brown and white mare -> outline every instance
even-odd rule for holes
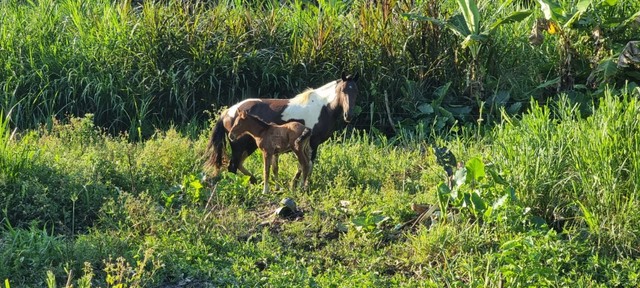
[[[316,160],[318,146],[330,138],[334,131],[336,122],[342,117],[346,123],[351,121],[358,92],[357,83],[358,75],[347,76],[343,73],[341,79],[335,80],[315,89],[309,89],[290,99],[267,99],[253,98],[244,100],[223,111],[213,130],[206,149],[207,160],[205,164],[214,167],[218,172],[223,164],[223,157],[227,140],[226,136],[239,112],[237,111],[245,110],[249,113],[258,117],[268,123],[283,124],[291,121],[295,121],[303,124],[312,131],[310,142],[312,163]],[[231,148],[228,170],[235,173],[239,170],[245,174],[251,176],[254,182],[255,178],[243,165],[244,160],[257,149],[256,142],[252,137],[245,135],[228,144]]]
[[[276,179],[276,190],[278,190],[278,155],[283,153],[292,152],[296,155],[299,163],[298,170],[293,179],[291,187],[293,188],[302,174],[300,186],[307,190],[308,185],[308,179],[311,168],[311,150],[309,142],[312,131],[301,123],[293,121],[280,125],[265,122],[256,116],[248,114],[245,110],[241,110],[236,117],[232,127],[229,132],[229,138],[232,142],[237,139],[245,135],[250,135],[255,141],[263,156],[263,174],[264,184],[263,193],[269,193],[269,177],[270,165],[273,165],[273,178]]]

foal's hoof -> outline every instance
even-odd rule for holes
[[[251,184],[255,184],[259,181],[256,180],[258,179],[253,176],[250,176],[250,179],[249,180]]]

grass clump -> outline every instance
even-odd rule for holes
[[[593,114],[583,119],[579,108],[565,98],[554,107],[540,107],[533,103],[532,112],[519,119],[510,119],[496,130],[492,145],[496,147],[492,160],[501,164],[509,180],[516,188],[522,201],[542,215],[558,229],[575,224],[588,232],[599,248],[614,249],[618,253],[636,255],[638,218],[633,211],[637,203],[637,175],[638,113],[640,107],[630,91],[617,96],[608,93],[594,108]]]

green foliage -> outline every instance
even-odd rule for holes
[[[426,116],[414,114],[415,103],[432,103],[437,97],[431,91],[450,82],[451,88],[442,107],[464,109],[447,117],[466,122],[480,118],[474,111],[498,92],[511,94],[508,105],[528,100],[529,95],[559,64],[558,54],[528,46],[524,38],[531,26],[529,7],[521,1],[486,2],[468,1],[419,1],[409,4],[399,1],[389,1],[372,5],[365,1],[320,1],[313,3],[291,1],[285,5],[272,0],[255,3],[240,1],[202,2],[166,1],[138,4],[139,1],[25,1],[11,0],[0,3],[0,13],[4,24],[0,32],[0,101],[3,107],[16,107],[12,117],[13,124],[21,128],[35,127],[52,119],[93,113],[95,123],[114,132],[126,131],[131,139],[145,139],[154,134],[154,125],[164,127],[204,121],[204,110],[226,106],[248,97],[288,98],[307,87],[314,87],[337,78],[341,71],[359,71],[363,76],[360,85],[361,96],[356,107],[364,112],[353,123],[359,127],[389,127],[405,120],[433,123],[441,110],[434,106],[435,114]],[[608,2],[598,15],[603,28],[621,14],[625,25],[631,24],[639,7],[632,1]],[[608,39],[629,39],[634,32],[606,27]],[[608,49],[579,44],[582,55],[600,54]],[[416,15],[433,21],[414,21],[401,15]],[[385,95],[396,105],[385,108]],[[441,29],[432,23],[445,24],[450,30]],[[534,93],[547,97],[544,90]],[[599,56],[594,63],[608,58]],[[469,83],[470,79],[481,83]]]
[[[546,108],[533,104],[530,113],[518,120],[510,118],[494,135],[493,145],[500,148],[495,150],[492,160],[501,164],[506,180],[514,186],[520,201],[527,207],[531,207],[550,223],[586,228],[599,243],[607,242],[623,250],[632,249],[637,242],[636,234],[638,219],[633,211],[638,199],[634,196],[637,164],[636,152],[638,123],[637,119],[639,106],[635,97],[628,94],[617,96],[607,94],[587,119],[581,119],[580,109],[565,98],[557,103],[556,108]],[[564,219],[570,219],[574,217],[582,220],[565,223]]]
[[[0,187],[0,193],[7,195],[0,233],[0,278],[13,286],[42,287],[54,283],[69,283],[76,287],[139,286],[290,286],[292,282],[310,286],[511,286],[602,286],[637,285],[640,268],[637,252],[640,218],[637,212],[639,118],[640,105],[635,90],[611,90],[593,107],[582,109],[565,98],[542,107],[532,102],[528,112],[520,117],[503,116],[503,123],[481,134],[476,126],[442,138],[430,138],[440,149],[433,149],[419,137],[389,138],[374,131],[345,131],[320,146],[309,191],[281,190],[262,195],[260,183],[252,184],[246,176],[224,172],[212,179],[201,174],[201,157],[210,129],[202,129],[200,137],[185,136],[170,128],[142,142],[130,142],[128,136],[112,137],[95,127],[90,115],[61,122],[51,120],[50,127],[18,133],[7,153],[38,148],[37,156],[29,159],[10,182],[24,191]],[[440,205],[442,211],[424,224],[402,226],[418,217],[411,209],[411,203]],[[284,197],[294,199],[300,212],[290,219],[273,215]],[[290,179],[298,168],[292,155],[282,155],[280,164],[282,179]],[[263,169],[259,153],[249,156],[245,166],[254,173]],[[459,159],[464,162],[449,181],[443,167],[454,167]]]
[[[550,35],[557,34],[556,46],[560,56],[560,61],[558,65],[558,91],[572,90],[576,88],[582,88],[584,84],[576,82],[576,74],[580,74],[588,86],[603,89],[605,85],[615,82],[613,76],[618,70],[612,60],[618,57],[621,53],[623,46],[628,44],[630,37],[624,36],[626,30],[637,35],[638,25],[629,25],[637,20],[640,15],[640,7],[623,1],[601,1],[583,0],[575,2],[568,1],[538,0],[539,7],[543,14],[544,18],[537,21],[529,39],[533,45],[539,45],[544,38],[541,31],[546,30]],[[624,75],[620,70],[623,80],[639,80],[631,74]],[[591,38],[595,41],[595,46],[583,40]],[[630,11],[621,15],[620,11],[625,10]],[[590,67],[584,64],[588,61],[592,63]],[[585,71],[590,71],[588,78]]]
[[[513,204],[517,204],[514,189],[506,183],[493,166],[488,167],[490,178],[486,178],[485,165],[480,158],[472,158],[466,162],[464,167],[459,168],[453,175],[452,180],[452,189],[446,183],[440,183],[437,188],[438,203],[441,211],[445,213],[453,207],[468,213],[478,219],[490,222],[495,221],[504,215],[495,212],[508,202]],[[515,207],[510,207],[507,209],[512,209]]]
[[[484,8],[481,14],[479,9],[475,0],[458,0],[459,13],[444,21],[430,17],[426,17],[421,15],[404,14],[410,18],[428,21],[447,28],[455,34],[463,39],[461,43],[461,47],[468,50],[471,55],[468,64],[469,68],[467,71],[467,88],[470,89],[470,96],[479,102],[485,100],[482,93],[486,68],[479,63],[487,63],[479,58],[486,57],[480,54],[490,37],[494,36],[494,30],[503,24],[519,22],[524,20],[531,14],[530,10],[515,11],[503,18],[498,18],[491,24],[486,23],[488,19],[489,15],[495,15],[503,11],[505,7],[509,6],[512,1],[506,1],[494,11],[487,12]]]
[[[381,211],[366,211],[368,212],[363,212],[358,215],[351,220],[351,224],[355,227],[358,232],[367,233],[380,234],[382,231],[382,225],[391,218],[385,216],[381,214]]]
[[[2,230],[0,245],[0,278],[8,279],[15,285],[21,286],[21,283],[44,284],[46,271],[51,270],[60,273],[65,262],[70,260],[70,258],[67,241],[64,237],[54,235],[49,231],[32,226],[27,229],[20,229],[6,228]]]

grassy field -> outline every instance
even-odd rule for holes
[[[426,286],[638,286],[640,269],[639,252],[640,215],[638,211],[640,105],[637,91],[608,93],[588,117],[581,116],[581,110],[563,97],[551,106],[533,106],[519,118],[505,117],[503,123],[481,132],[473,128],[428,141],[409,134],[392,138],[356,130],[343,130],[321,148],[309,191],[283,189],[264,196],[260,183],[251,185],[246,177],[223,172],[217,179],[204,177],[201,157],[210,130],[205,129],[194,139],[172,130],[158,131],[148,141],[132,143],[123,137],[109,136],[93,125],[91,115],[13,137],[8,129],[2,130],[0,198],[4,199],[0,243],[0,277],[7,287],[71,285],[75,287],[124,286],[198,287],[213,286]],[[455,174],[451,192],[445,184],[446,174],[430,146],[447,146],[466,167]],[[412,223],[419,215],[411,209],[411,203],[439,205],[443,210],[435,217]],[[295,200],[300,212],[286,219],[273,214],[285,196]],[[297,163],[290,155],[281,158],[282,181],[290,181]],[[247,168],[258,174],[261,168],[259,152],[250,157]]]
[[[540,4],[552,1],[478,1],[476,22],[466,20],[474,11],[458,5],[476,1],[331,1],[225,1],[142,1],[0,1],[0,287],[305,287],[546,287],[640,287],[640,195],[640,110],[637,65],[620,69],[615,64],[625,44],[639,34],[640,1],[558,1],[551,11]],[[321,146],[308,191],[282,189],[267,195],[247,177],[222,171],[218,176],[203,168],[205,145],[219,109],[249,96],[287,98],[309,86],[313,87],[337,78],[341,71],[361,72],[355,120]],[[290,154],[280,159],[281,185],[286,188],[298,165]],[[284,198],[291,198],[298,206],[290,215],[276,215]],[[260,153],[253,154],[244,165],[260,176]]]

